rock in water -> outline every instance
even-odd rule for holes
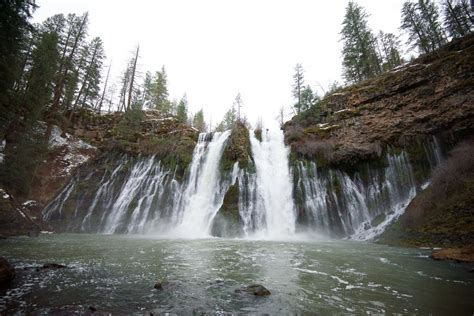
[[[7,284],[15,278],[15,270],[11,264],[5,259],[0,257],[0,285],[4,285]]]
[[[259,284],[253,284],[239,290],[236,291],[239,292],[246,292],[252,294],[256,296],[267,296],[271,294],[271,293],[268,289],[263,286]]]
[[[159,280],[155,283],[154,288],[155,289],[160,290],[164,290],[169,284],[169,282],[165,280]]]

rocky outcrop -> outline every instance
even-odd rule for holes
[[[155,110],[147,110],[142,112],[118,113],[99,115],[87,110],[83,110],[74,114],[69,131],[76,136],[89,142],[100,149],[136,155],[141,154],[155,155],[171,169],[177,167],[182,174],[192,159],[192,154],[198,138],[199,131],[181,122],[174,116]]]
[[[40,230],[45,229],[46,225],[39,220],[37,221],[35,215],[37,211],[37,207],[34,201],[28,201],[22,204],[19,203],[12,195],[8,193],[2,188],[0,188],[0,236],[14,236],[23,235],[33,237],[39,234]]]
[[[462,137],[471,134],[474,128],[474,34],[458,40],[454,40],[444,47],[430,54],[422,56],[405,65],[358,84],[341,89],[325,97],[313,108],[295,117],[284,125],[286,141],[291,147],[293,153],[300,157],[315,159],[322,165],[326,163],[333,166],[352,165],[379,157],[386,145],[401,147],[420,137],[441,134],[448,134]]]

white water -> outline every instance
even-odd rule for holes
[[[295,232],[295,209],[292,196],[292,179],[289,169],[289,149],[285,146],[283,133],[279,128],[276,127],[262,131],[262,141],[259,141],[255,136],[253,131],[250,131],[250,137],[251,147],[256,169],[256,177],[249,176],[249,192],[254,191],[255,202],[251,202],[250,209],[240,211],[244,214],[244,224],[249,224],[252,214],[254,218],[253,226],[255,234],[268,238],[274,238],[278,239],[287,236],[292,236]],[[249,230],[244,227],[244,231]]]
[[[226,140],[230,134],[230,130],[222,133],[214,133],[213,138],[211,142],[206,142],[206,134],[201,134],[193,154],[193,159],[191,163],[190,172],[188,183],[184,193],[180,211],[182,218],[175,231],[178,236],[186,238],[199,238],[209,236],[210,227],[215,216],[222,204],[228,186],[222,185],[220,181],[220,170],[219,165]]]

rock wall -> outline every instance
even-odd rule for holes
[[[346,166],[380,157],[386,146],[404,147],[411,144],[413,140],[438,135],[441,139],[448,135],[458,139],[474,133],[474,35],[472,34],[461,39],[455,40],[433,53],[419,57],[411,62],[372,79],[336,91],[325,97],[313,108],[295,117],[284,125],[286,140],[296,157],[317,160],[319,165]]]

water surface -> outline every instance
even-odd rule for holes
[[[314,312],[322,314],[347,313],[398,313],[471,315],[474,311],[474,274],[465,266],[447,262],[437,262],[428,258],[429,250],[397,248],[368,243],[345,241],[268,241],[219,239],[177,240],[156,239],[141,236],[111,235],[62,234],[29,238],[19,237],[0,241],[0,254],[13,262],[17,269],[17,278],[9,290],[0,293],[0,312],[23,312],[84,311],[91,305],[101,312],[126,313],[172,312],[179,313],[205,312],[216,313],[228,312],[245,313],[293,313]],[[273,293],[267,298],[238,293],[234,290],[253,283],[261,283]],[[53,262],[69,265],[69,269],[39,271],[24,268],[43,264]],[[170,287],[161,292],[152,288],[158,278],[170,281]]]

